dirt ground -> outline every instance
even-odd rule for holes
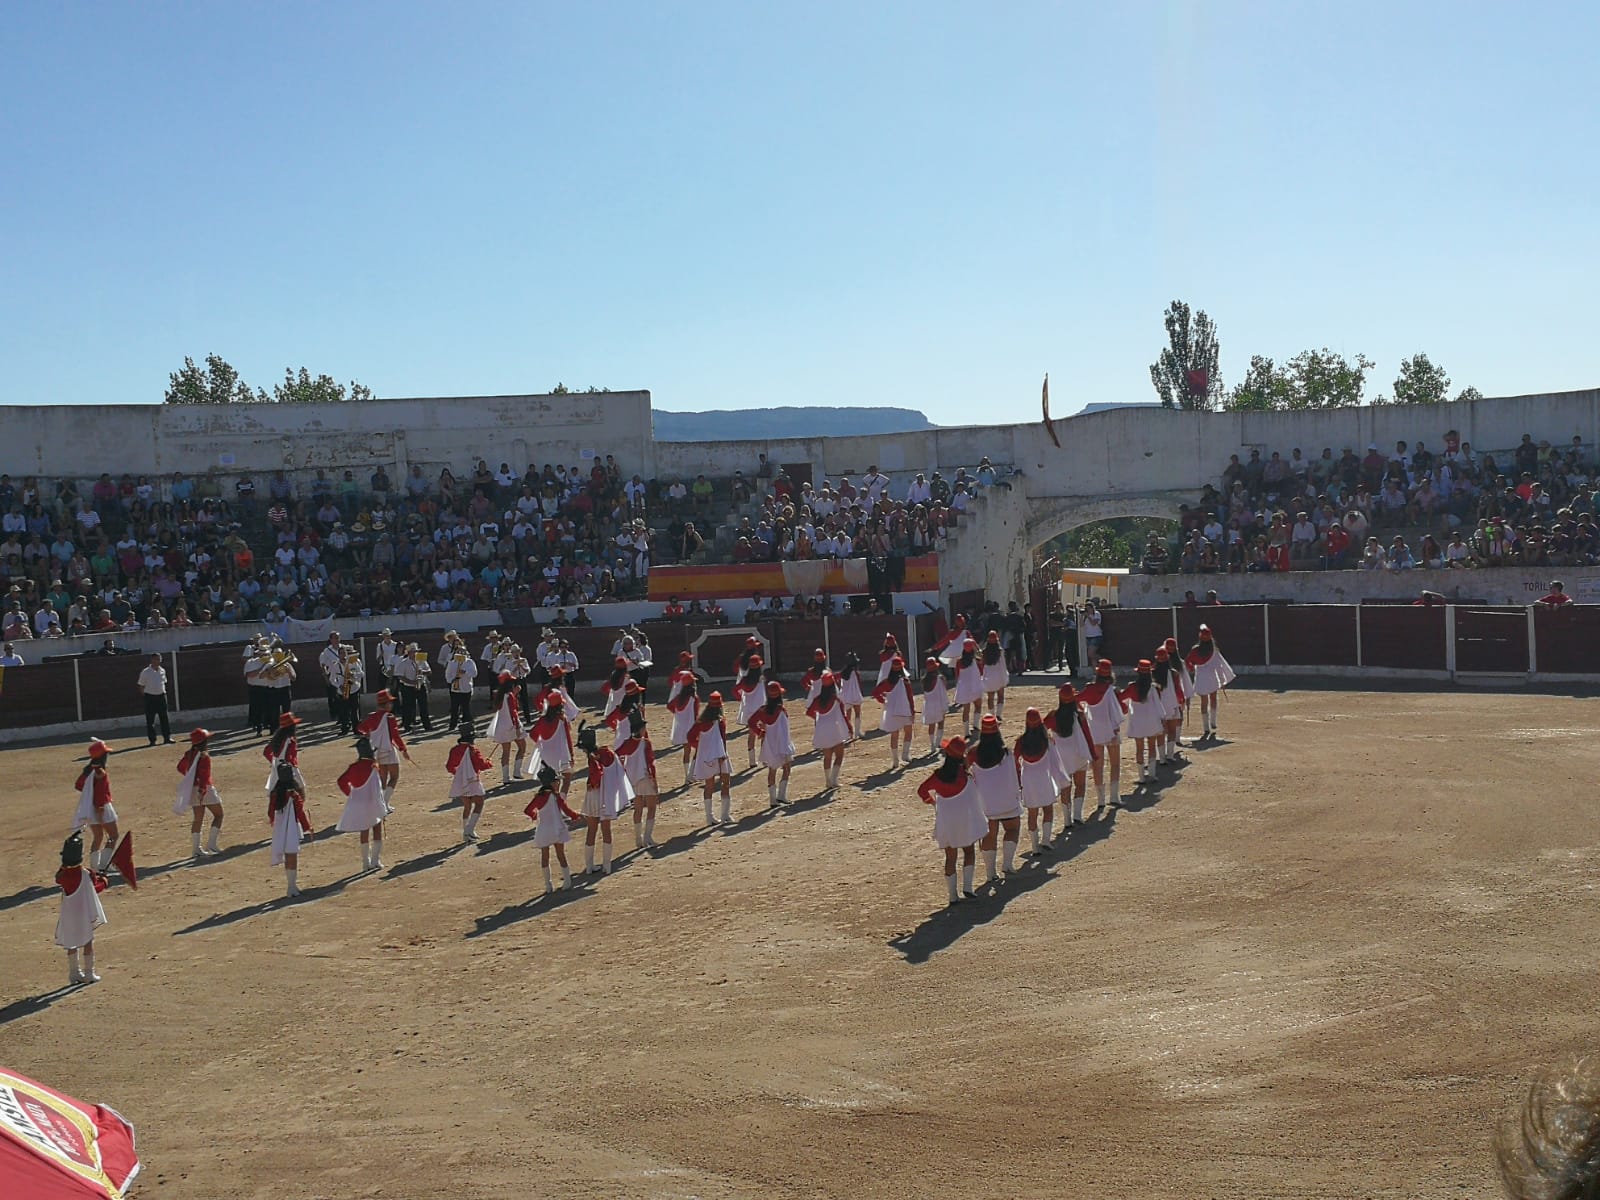
[[[259,743],[229,736],[216,773],[228,810],[222,859],[187,866],[187,821],[170,814],[178,749],[124,739],[112,762],[115,798],[147,874],[138,891],[108,890],[97,986],[65,991],[52,878],[74,805],[80,745],[6,751],[0,850],[0,1063],[116,1108],[136,1124],[146,1171],[136,1194],[178,1198],[514,1197],[554,1193],[613,1197],[1054,1196],[1239,1197],[1494,1196],[1490,1133],[1535,1066],[1597,1045],[1600,829],[1590,783],[1600,771],[1596,700],[1527,696],[1249,690],[1227,697],[1222,739],[977,902],[947,910],[929,810],[913,794],[928,765],[886,777],[883,738],[856,746],[832,799],[813,799],[822,771],[811,758],[797,768],[789,809],[768,817],[764,777],[735,783],[735,832],[703,834],[698,800],[673,792],[656,827],[663,850],[635,856],[628,824],[616,873],[545,900],[519,791],[492,793],[476,847],[459,846],[459,815],[445,809],[447,736],[422,741],[402,781],[385,844],[386,872],[359,876],[354,838],[320,839],[302,854],[302,901],[282,902],[282,872],[268,866]],[[346,740],[304,748],[314,823],[332,826]],[[1008,731],[1049,691],[1017,687],[1008,703]]]

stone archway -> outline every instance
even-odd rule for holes
[[[1128,517],[1144,517],[1177,520],[1179,504],[1194,502],[1194,493],[1184,491],[1157,492],[1099,497],[1060,497],[1033,501],[1023,534],[1030,553],[1053,538],[1087,524]]]

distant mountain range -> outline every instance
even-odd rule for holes
[[[917,431],[937,428],[920,411],[902,408],[870,407],[797,406],[761,409],[700,412],[674,412],[655,409],[653,415],[655,440],[673,442],[776,439],[793,437],[875,435]]]

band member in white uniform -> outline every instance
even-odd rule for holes
[[[825,649],[818,648],[813,651],[813,661],[799,684],[805,691],[805,700],[808,705],[815,700],[820,689],[822,676],[828,672]]]
[[[581,725],[576,742],[587,756],[587,782],[583,812],[586,824],[585,853],[587,875],[595,872],[595,846],[597,833],[601,838],[603,855],[602,870],[609,875],[612,869],[612,823],[633,800],[633,791],[624,765],[612,749],[599,747],[594,726]]]
[[[968,748],[964,739],[956,735],[942,744],[943,761],[918,788],[919,799],[935,809],[933,839],[944,855],[943,872],[950,904],[956,904],[963,898],[974,899],[975,845],[987,835],[988,826],[976,789],[970,778],[967,761]],[[962,881],[958,895],[956,868],[958,850],[962,860]]]
[[[513,778],[524,778],[524,761],[528,756],[525,730],[516,692],[516,682],[508,672],[500,675],[490,697],[494,712],[487,729],[489,739],[499,746],[503,786],[509,786]],[[513,762],[513,747],[516,756]]]
[[[536,825],[534,844],[540,851],[544,890],[547,895],[552,891],[550,853],[553,847],[563,875],[563,889],[572,887],[572,877],[565,853],[565,846],[569,839],[568,820],[581,820],[582,816],[568,806],[558,785],[560,778],[557,772],[547,765],[542,765],[538,772],[539,789],[525,809],[525,813]]]
[[[925,660],[925,669],[920,681],[922,690],[922,722],[926,730],[930,755],[937,753],[943,740],[944,724],[950,705],[950,696],[946,676],[946,669],[938,658],[930,656]]]
[[[107,920],[98,895],[108,883],[104,874],[91,867],[85,867],[81,831],[75,830],[64,842],[61,853],[61,866],[55,877],[63,895],[54,941],[66,951],[69,971],[69,986],[99,982],[101,978],[95,969],[94,931]]]
[[[1044,723],[1053,735],[1053,746],[1057,761],[1058,796],[1063,809],[1063,827],[1083,825],[1083,808],[1086,792],[1087,768],[1094,762],[1095,752],[1086,717],[1078,703],[1077,693],[1070,682],[1058,688],[1058,707],[1044,716]]]
[[[528,731],[533,748],[523,769],[523,775],[536,774],[540,765],[548,765],[560,775],[563,795],[568,793],[573,773],[573,759],[572,728],[566,705],[568,700],[559,688],[547,688],[543,694],[546,703],[542,713]]]
[[[458,727],[471,721],[471,701],[474,682],[478,672],[477,666],[464,648],[453,655],[444,669],[444,675],[449,691],[450,706],[449,719],[451,724]]]
[[[1126,734],[1134,740],[1140,781],[1153,781],[1156,777],[1155,755],[1157,743],[1163,734],[1166,711],[1153,676],[1153,665],[1149,659],[1142,659],[1138,661],[1136,678],[1117,694],[1129,713]]]
[[[891,660],[882,680],[874,689],[873,698],[884,706],[879,727],[890,734],[891,771],[900,765],[900,750],[902,735],[904,740],[905,765],[909,766],[911,761],[912,726],[915,720],[915,705],[910,678],[906,673],[904,659],[896,654]]]
[[[796,750],[792,739],[789,720],[783,700],[786,691],[778,680],[771,680],[765,684],[766,702],[751,715],[748,728],[760,739],[760,763],[768,769],[769,805],[775,806],[787,801],[787,787]]]
[[[219,839],[223,818],[222,802],[213,782],[212,763],[208,748],[210,732],[198,727],[189,733],[191,747],[178,761],[177,770],[181,777],[173,809],[176,816],[192,812],[191,832],[192,856],[197,859],[206,854],[220,853]],[[202,847],[202,828],[207,811],[212,817],[208,844]]]
[[[1001,735],[997,718],[992,714],[985,714],[980,723],[980,734],[977,744],[969,753],[969,766],[989,828],[981,844],[987,873],[985,882],[993,884],[1000,876],[996,869],[996,849],[1002,832],[1004,849],[1003,870],[1007,875],[1015,870],[1014,858],[1020,836],[1021,800],[1020,787],[1014,760]]]
[[[984,699],[989,711],[999,718],[1003,718],[1005,691],[1009,681],[1009,671],[998,631],[990,630],[981,655]]]
[[[355,749],[358,757],[339,777],[336,784],[347,799],[336,826],[341,832],[359,832],[363,870],[382,869],[381,855],[384,819],[389,811],[379,765],[374,758],[374,748],[366,737],[357,738]]]
[[[973,716],[981,715],[984,694],[983,667],[977,653],[978,647],[975,641],[968,639],[962,646],[961,651],[954,664],[955,681],[954,703],[960,707],[960,720],[963,728],[970,728]]]
[[[889,674],[890,666],[894,658],[901,657],[903,663],[903,657],[900,653],[896,637],[892,634],[886,634],[880,656],[879,665],[875,684],[881,684]]]
[[[400,774],[399,760],[402,756],[409,764],[412,760],[393,711],[394,698],[386,689],[375,696],[378,709],[358,724],[356,733],[371,745],[379,776],[382,782],[384,803],[389,812],[393,811],[392,800]]]
[[[1120,808],[1120,755],[1121,731],[1128,717],[1116,690],[1110,659],[1101,658],[1096,663],[1094,681],[1082,690],[1078,696],[1087,717],[1095,748],[1093,767],[1097,793],[1097,814],[1107,806],[1106,774],[1109,774],[1111,805]]]
[[[288,762],[280,762],[268,802],[268,819],[272,829],[271,846],[271,865],[285,867],[287,897],[292,898],[301,894],[297,884],[298,855],[302,840],[302,829],[310,825],[304,810],[304,794],[295,770]]]
[[[821,676],[817,697],[807,706],[806,715],[813,720],[813,747],[820,754],[824,772],[824,786],[828,789],[837,788],[847,744],[852,740],[854,733],[848,710],[839,695],[835,676],[829,670]]]
[[[491,769],[491,762],[476,748],[474,731],[470,723],[462,725],[457,744],[447,756],[446,770],[451,776],[450,799],[460,799],[462,804],[463,842],[475,842],[477,825],[484,809],[485,793],[480,773]]]
[[[719,823],[713,812],[712,790],[720,788],[722,823],[731,823],[730,767],[723,710],[723,698],[720,691],[713,691],[688,734],[686,745],[693,755],[692,777],[703,785],[703,798],[707,826]]]
[[[107,766],[111,748],[99,738],[92,739],[88,749],[88,764],[77,778],[75,786],[79,794],[73,825],[74,830],[89,825],[93,842],[87,857],[90,870],[105,871],[118,838],[118,816],[113,804]]]
[[[862,710],[864,699],[861,683],[858,657],[853,651],[846,655],[841,667],[837,668],[834,673],[839,699],[849,712],[853,739],[862,728]]]
[[[735,681],[733,695],[738,704],[738,720],[747,729],[747,770],[755,770],[757,733],[749,727],[751,717],[765,703],[765,664],[761,655],[753,654],[747,659],[745,672]]]
[[[1052,840],[1054,806],[1060,790],[1058,763],[1051,734],[1046,727],[1043,716],[1036,707],[1026,710],[1024,732],[1017,738],[1012,747],[1023,804],[1027,812],[1032,856],[1040,854],[1042,849],[1048,849]]]
[[[643,710],[635,708],[628,712],[626,737],[619,741],[613,748],[623,763],[634,792],[634,828],[636,849],[656,847],[653,831],[659,796],[654,754]]]
[[[1199,697],[1203,723],[1203,736],[1215,738],[1217,733],[1217,706],[1219,693],[1236,678],[1236,673],[1217,647],[1213,632],[1207,624],[1201,624],[1199,631],[1199,640],[1184,660],[1193,677],[1195,694]]]

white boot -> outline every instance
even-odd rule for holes
[[[391,785],[383,789],[383,798],[387,815],[393,813],[392,799],[395,789],[395,785]]]
[[[1003,864],[1004,873],[1008,875],[1013,873],[1015,869],[1014,859],[1018,844],[1017,840],[1003,840],[1002,845],[1004,853]]]
[[[1112,807],[1121,807],[1120,774],[1112,774],[1109,793],[1110,797],[1110,803]]]
[[[644,839],[647,847],[653,848],[658,845],[653,838],[653,829],[655,821],[653,813],[645,819],[644,826]]]
[[[986,870],[986,883],[993,883],[999,875],[996,865],[996,851],[992,849],[983,849],[982,853]]]
[[[469,842],[477,842],[476,830],[482,814],[482,809],[475,809],[465,821],[464,834],[465,840]]]
[[[1035,855],[1039,851],[1041,839],[1039,830],[1035,827],[1028,830],[1031,846],[1031,850]]]
[[[1071,813],[1071,820],[1074,825],[1079,824],[1083,822],[1083,813],[1086,796],[1085,793],[1080,792],[1073,797]]]
[[[747,770],[754,770],[756,765],[755,752],[753,747],[747,745]]]
[[[220,831],[220,826],[214,822],[210,828],[209,837],[207,841],[207,850],[212,854],[216,854],[220,853],[219,841]]]
[[[1053,819],[1046,819],[1042,821],[1041,840],[1047,848],[1053,841]]]
[[[595,856],[593,844],[585,843],[585,874],[593,874],[595,871]]]
[[[286,896],[291,898],[299,896],[301,892],[297,885],[297,870],[293,869],[286,869]]]
[[[502,786],[509,786],[511,779],[511,770],[509,762],[502,762]]]
[[[692,765],[690,761],[686,760],[683,765],[684,769],[684,776],[683,780],[684,786],[688,786],[691,781],[691,777]]]
[[[363,842],[360,847],[362,862],[362,870],[366,871],[371,869],[371,848],[369,843]]]
[[[769,785],[769,807],[776,807],[778,803],[777,785],[773,783]]]
[[[191,831],[192,857],[197,859],[203,856],[203,852],[201,840],[201,834],[197,831]]]
[[[69,971],[68,986],[77,985],[86,982],[79,963],[79,950],[70,948],[67,953]]]
[[[633,829],[635,837],[635,846],[636,850],[644,848],[644,842],[643,825],[642,820],[636,820],[633,825]]]
[[[89,984],[100,982],[101,976],[95,971],[95,955],[92,946],[83,949],[83,963],[82,982]]]
[[[714,812],[712,797],[708,795],[703,798],[706,825],[710,826],[716,824]]]
[[[974,884],[975,864],[967,863],[962,865],[962,891],[967,896],[974,896]]]
[[[569,865],[563,863],[561,866],[563,881],[563,889],[570,889],[572,886],[572,877]]]
[[[602,846],[603,873],[609,875],[612,871],[612,843],[609,841],[605,841]]]
[[[788,777],[784,776],[779,779],[777,790],[777,798],[780,803],[787,803],[787,797]]]
[[[720,819],[723,824],[731,824],[731,794],[727,792],[723,792],[721,802],[721,815]]]
[[[1097,811],[1106,807],[1106,791],[1105,782],[1097,780],[1095,784],[1097,799]]]
[[[952,873],[944,877],[947,885],[948,903],[953,904],[958,903],[960,899],[958,891],[956,874]]]
[[[541,867],[544,887],[544,892],[547,896],[553,892],[551,871],[548,865]]]
[[[381,837],[373,837],[371,844],[372,853],[371,860],[371,867],[375,870],[379,870],[383,869],[383,864],[381,860],[381,855],[382,841]]]

